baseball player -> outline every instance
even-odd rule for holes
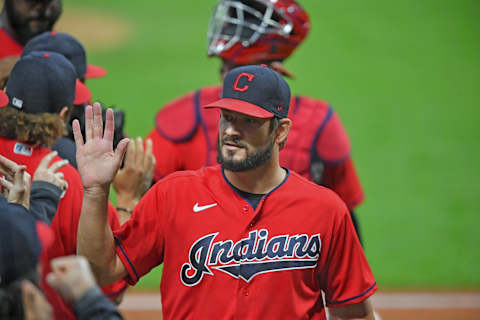
[[[23,49],[22,56],[34,51],[49,51],[61,54],[69,60],[75,68],[79,80],[84,84],[86,79],[95,78],[100,78],[106,75],[106,70],[99,66],[87,64],[86,52],[82,44],[74,37],[69,34],[59,32],[51,31],[42,33],[30,39]],[[58,152],[60,157],[69,160],[70,164],[76,167],[75,146],[73,142],[73,134],[71,139],[67,136],[59,138],[52,146],[52,149]],[[90,96],[80,101],[74,101],[74,106],[82,106],[79,108],[73,108],[70,117],[78,117],[78,114],[83,114],[84,107],[90,100]],[[69,120],[67,124],[67,129],[71,128]]]
[[[26,165],[28,173],[32,176],[41,161],[51,150],[45,146],[51,145],[65,130],[62,118],[66,116],[68,107],[72,105],[76,94],[83,85],[76,79],[76,72],[71,63],[62,55],[52,52],[33,52],[20,59],[14,67],[8,80],[6,93],[10,101],[7,107],[0,108],[0,154],[19,164]],[[55,235],[55,245],[47,250],[43,264],[48,267],[43,269],[43,276],[50,272],[49,259],[76,253],[77,225],[82,205],[83,187],[78,173],[71,165],[67,165],[58,171],[63,174],[68,186],[59,203],[57,212],[51,223],[51,227]],[[53,307],[56,319],[73,319],[73,314],[70,309],[56,292],[43,281],[43,288],[47,298]],[[127,287],[126,281],[120,281],[105,289],[105,293],[114,298]],[[110,225],[114,228],[120,227],[114,207],[109,203],[108,217]],[[58,156],[53,161],[61,160]]]
[[[0,89],[4,87],[9,74],[15,63],[22,52],[23,47],[32,37],[45,31],[50,31],[62,13],[62,0],[3,0],[3,8],[0,14]]]
[[[23,46],[32,38],[37,35],[46,31],[50,31],[62,13],[62,0],[3,0],[3,9],[0,15],[0,59],[9,56],[20,56]]]
[[[163,275],[161,285],[163,315],[165,319],[325,319],[325,311],[321,295],[323,289],[332,316],[344,319],[372,317],[372,310],[368,298],[378,289],[350,219],[347,207],[333,191],[310,182],[296,173],[280,165],[278,153],[285,143],[293,122],[288,117],[291,91],[283,78],[270,68],[259,66],[246,66],[232,69],[225,77],[221,99],[205,107],[221,110],[219,123],[218,154],[219,166],[174,173],[156,183],[141,200],[129,221],[113,234],[108,226],[107,205],[109,187],[122,160],[128,141],[122,139],[114,153],[112,149],[113,115],[108,111],[104,137],[100,107],[86,109],[87,136],[85,144],[77,121],[73,124],[78,153],[78,169],[85,189],[77,243],[78,253],[86,256],[91,263],[98,280],[106,283],[125,278],[132,284],[154,267],[163,263]]]
[[[266,64],[286,76],[292,76],[282,64],[306,37],[310,27],[308,15],[300,5],[293,0],[269,1],[265,0],[219,1],[212,17],[208,33],[208,55],[222,58],[221,77],[234,66],[249,64]],[[338,116],[327,102],[303,96],[292,96],[290,104],[290,114],[293,124],[288,141],[280,153],[280,163],[310,180],[334,190],[346,203],[355,226],[357,221],[353,210],[364,200],[364,194],[350,154],[351,149],[349,139]],[[157,161],[154,177],[157,180],[177,170],[190,170],[216,164],[217,153],[216,146],[218,117],[199,107],[217,100],[221,93],[221,86],[212,86],[199,89],[169,103],[158,112],[155,122],[155,127],[148,135],[153,141],[155,157]]]

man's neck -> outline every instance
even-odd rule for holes
[[[265,194],[269,192],[281,183],[285,178],[286,174],[286,170],[284,169],[276,162],[275,164],[269,163],[254,169],[240,172],[236,172],[225,170],[224,173],[229,182],[235,187],[243,191],[256,194]]]

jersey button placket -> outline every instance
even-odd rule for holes
[[[245,207],[244,205],[242,209],[243,213],[246,213],[244,214],[248,213],[249,209],[247,205],[245,205]]]

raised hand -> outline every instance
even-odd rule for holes
[[[155,158],[152,151],[152,142],[149,138],[146,142],[146,147],[144,151],[143,141],[141,137],[137,137],[136,141],[129,144],[127,150],[123,168],[119,170],[113,182],[113,186],[117,195],[117,207],[120,223],[121,225],[129,219],[131,212],[141,198],[148,190],[152,183],[153,172],[155,165]]]
[[[85,143],[83,139],[78,120],[74,120],[73,125],[74,136],[77,149],[76,155],[78,168],[85,190],[100,188],[108,192],[109,187],[119,169],[129,141],[129,138],[122,139],[114,152],[113,148],[114,124],[113,110],[108,109],[106,115],[105,132],[103,132],[102,114],[100,104],[95,102],[93,106],[87,106],[85,112]]]
[[[144,151],[143,141],[141,137],[137,137],[135,143],[131,142],[128,146],[124,163],[124,167],[118,171],[114,181],[113,186],[117,194],[117,203],[118,201],[118,196],[123,196],[138,200],[147,192],[152,183],[153,173],[155,166],[155,158],[152,149],[152,143],[151,139],[146,139],[146,147]]]

